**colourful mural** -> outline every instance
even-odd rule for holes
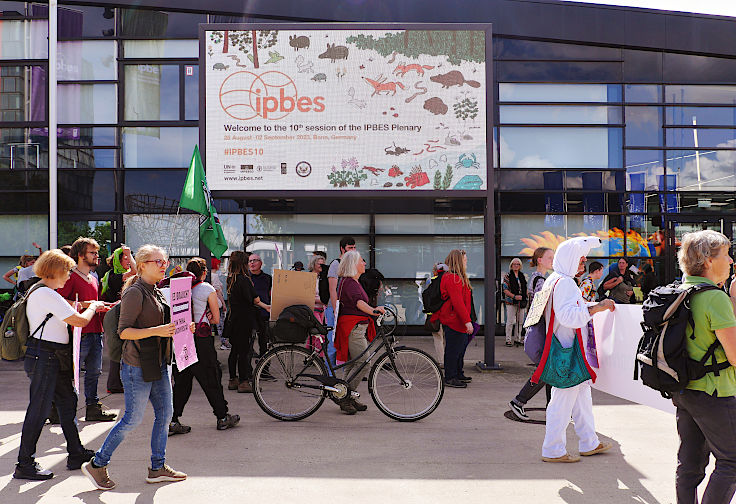
[[[591,234],[599,237],[603,242],[603,246],[591,251],[591,256],[623,256],[624,244],[624,234],[626,239],[626,246],[629,256],[646,258],[659,256],[663,249],[663,245],[660,240],[660,236],[657,232],[645,240],[637,231],[629,230],[626,234],[620,229],[615,227],[607,231],[602,230]],[[544,231],[538,234],[534,234],[520,240],[527,246],[518,253],[524,256],[531,256],[535,248],[546,247],[556,250],[558,245],[568,238],[548,231]],[[586,236],[586,233],[577,233],[569,237],[580,236]]]

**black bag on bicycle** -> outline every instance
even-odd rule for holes
[[[283,309],[273,326],[271,331],[271,335],[274,342],[279,343],[291,343],[300,344],[305,343],[310,334],[319,334],[326,335],[328,331],[326,326],[321,323],[315,316],[312,309],[305,305],[293,305]]]

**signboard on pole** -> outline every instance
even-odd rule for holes
[[[486,52],[488,32],[481,28],[430,26],[437,29],[345,29],[289,25],[283,29],[255,29],[258,25],[203,25],[200,32],[201,66],[204,77],[203,111],[207,178],[212,190],[472,190],[484,191],[488,186],[486,112],[487,106]]]

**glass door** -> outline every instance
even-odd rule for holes
[[[732,255],[733,253],[733,237],[735,232],[736,224],[731,219],[727,219],[710,216],[704,217],[682,216],[678,216],[674,219],[669,221],[668,230],[668,245],[667,249],[669,252],[667,255],[668,271],[672,274],[668,280],[675,279],[680,279],[682,275],[677,259],[677,255],[679,251],[682,238],[686,233],[703,230],[713,230],[722,233],[727,236],[732,243]]]

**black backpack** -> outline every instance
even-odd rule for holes
[[[635,363],[634,380],[638,380],[640,374],[643,384],[658,391],[666,398],[671,398],[673,393],[684,390],[690,381],[700,379],[707,373],[713,373],[718,376],[719,372],[731,366],[729,362],[717,363],[714,353],[721,343],[717,340],[710,345],[702,359],[698,361],[690,358],[687,352],[687,327],[695,328],[689,303],[693,295],[710,290],[720,290],[715,285],[704,283],[684,289],[680,283],[676,282],[669,285],[658,287],[651,291],[643,305],[643,314],[644,320],[641,325],[644,333],[638,345]],[[689,337],[695,339],[694,332]],[[711,364],[705,364],[711,358]]]
[[[441,279],[445,272],[441,271],[437,276],[433,278],[428,286],[422,291],[423,313],[435,313],[439,311],[447,300],[448,299],[443,299],[441,292]]]
[[[283,309],[278,318],[273,324],[271,334],[274,341],[278,343],[304,343],[309,335],[326,335],[328,331],[327,327],[318,320],[315,316],[313,310],[305,305],[292,305]]]
[[[323,304],[328,305],[330,301],[329,282],[328,277],[328,273],[330,265],[335,261],[340,262],[340,258],[335,258],[329,265],[325,263],[321,268],[321,272],[318,277],[318,290],[320,298]]]

